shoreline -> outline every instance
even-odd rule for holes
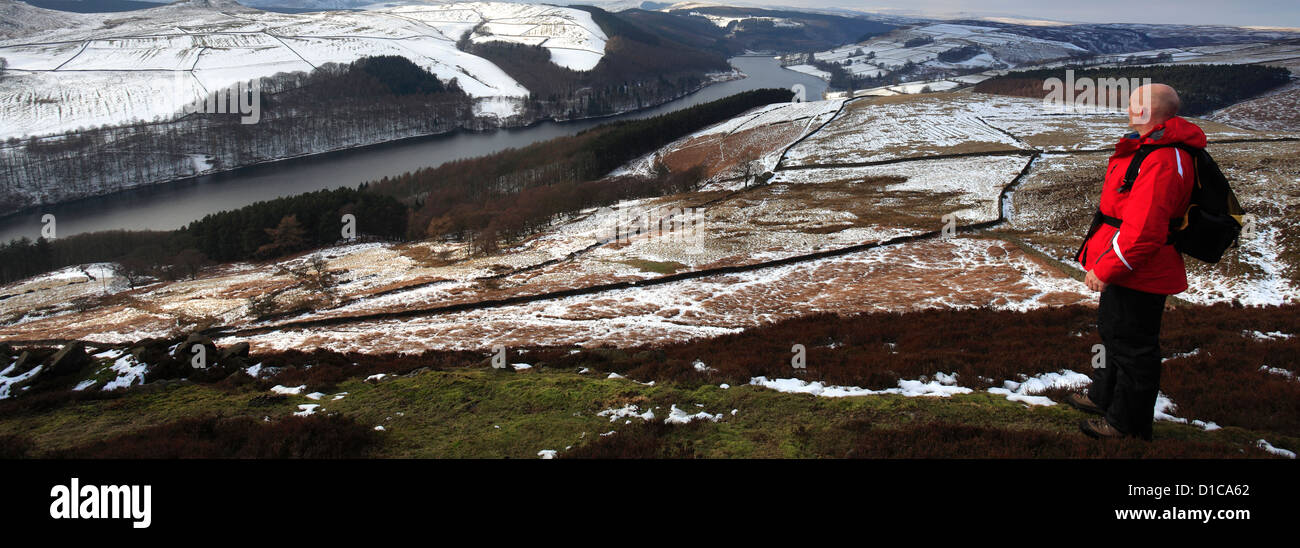
[[[733,66],[733,70],[729,72],[708,73],[702,85],[665,101],[636,109],[624,110],[607,114],[563,119],[541,118],[519,125],[502,125],[486,129],[475,129],[460,127],[449,131],[408,136],[368,143],[362,143],[308,153],[262,160],[221,169],[212,169],[183,177],[158,181],[72,199],[26,206],[21,209],[0,213],[0,222],[39,212],[46,208],[64,206],[112,196],[119,196],[134,192],[144,192],[160,190],[165,187],[199,183],[201,179],[212,177],[221,178],[236,176],[246,170],[315,159],[368,150],[376,150],[386,146],[397,146],[427,140],[452,137],[462,134],[484,134],[507,130],[526,130],[546,123],[563,124],[612,118],[650,110],[691,96],[713,85],[744,79],[749,76]],[[736,57],[753,57],[748,54]],[[432,165],[425,168],[438,167]],[[54,135],[46,137],[61,137]]]

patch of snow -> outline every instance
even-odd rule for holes
[[[1162,363],[1172,360],[1174,360],[1194,356],[1200,354],[1200,349],[1196,348],[1188,352],[1182,353],[1177,353],[1170,356],[1162,359]]]
[[[643,413],[638,413],[639,409],[637,405],[629,404],[621,408],[615,409],[608,409],[598,412],[596,416],[609,417],[611,423],[621,418],[630,417],[639,418],[647,422],[655,420],[655,416],[652,410],[647,410]]]
[[[1044,396],[1031,395],[1058,388],[1074,388],[1091,384],[1091,378],[1084,374],[1068,370],[1063,370],[1059,372],[1051,372],[1031,377],[1022,376],[1023,380],[1019,382],[1010,380],[1004,381],[1003,386],[987,389],[990,393],[1002,395],[1011,401],[1016,401],[1037,406],[1051,406],[1056,404],[1051,399]]]
[[[1243,336],[1253,338],[1262,341],[1287,340],[1293,337],[1294,335],[1276,331],[1266,333],[1255,330],[1242,331]]]
[[[710,414],[705,411],[701,411],[695,414],[690,414],[680,409],[675,404],[671,406],[670,415],[662,421],[666,424],[686,424],[696,420],[707,420],[712,422],[716,422],[724,417],[721,413],[717,414]]]
[[[25,373],[11,377],[5,377],[15,368],[12,363],[2,371],[0,371],[0,400],[8,399],[9,395],[9,391],[14,385],[36,376],[40,372],[40,368],[45,366],[41,365],[33,367]],[[13,364],[17,364],[16,359]]]
[[[877,390],[848,386],[829,386],[817,381],[811,382],[796,378],[774,379],[770,380],[762,376],[752,378],[749,384],[763,387],[787,393],[801,393],[824,397],[848,397],[893,394],[909,397],[949,397],[955,394],[972,393],[970,388],[955,386],[955,375],[947,375],[939,373],[934,380],[900,380],[898,388]]]
[[[1294,372],[1286,369],[1272,367],[1265,365],[1260,367],[1260,371],[1263,371],[1267,373],[1282,376],[1290,380],[1295,380],[1296,376]]]
[[[271,392],[282,395],[299,395],[305,389],[305,385],[301,385],[296,387],[286,387],[282,385],[276,385],[270,389]]]
[[[812,65],[804,64],[783,67],[789,70],[813,76],[817,78],[828,80],[832,77],[831,73],[819,69]]]
[[[148,364],[137,361],[133,355],[125,355],[117,359],[110,369],[119,374],[116,378],[106,383],[102,390],[109,391],[121,388],[126,388],[138,384],[143,384],[145,375],[148,369]]]
[[[1263,439],[1259,439],[1256,443],[1258,447],[1270,453],[1292,459],[1296,459],[1296,453],[1285,449],[1275,447]]]

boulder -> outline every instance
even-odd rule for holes
[[[36,365],[38,360],[34,359],[32,354],[28,351],[22,351],[14,363],[14,370],[10,372],[10,376],[16,376],[26,372]]]
[[[221,349],[218,355],[218,362],[225,365],[228,360],[232,358],[247,358],[249,355],[250,345],[246,342],[240,342],[222,349]]]
[[[205,348],[206,364],[209,367],[218,362],[218,350],[214,342],[208,337],[198,333],[193,333],[186,338],[173,352],[172,357],[179,361],[192,365],[192,360],[195,355],[193,350],[196,345],[200,345]]]
[[[84,344],[78,341],[76,341],[65,346],[55,353],[50,359],[49,375],[56,376],[61,376],[78,372],[90,362],[90,357],[86,354]]]
[[[193,370],[189,361],[175,359],[171,355],[163,354],[161,358],[156,361],[148,362],[150,365],[145,375],[145,383],[146,385],[159,381],[177,379],[188,376]]]
[[[147,363],[151,364],[160,362],[169,356],[168,349],[170,346],[167,341],[155,339],[151,339],[142,342],[128,349],[128,353],[138,362]]]

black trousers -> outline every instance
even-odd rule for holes
[[[1093,382],[1087,396],[1106,413],[1105,418],[1121,432],[1148,440],[1152,438],[1152,424],[1161,371],[1161,357],[1158,339],[1165,302],[1167,297],[1110,284],[1100,295],[1098,314],[1098,329],[1105,348],[1104,366],[1093,370]]]

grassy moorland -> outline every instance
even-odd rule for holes
[[[824,457],[919,458],[1272,457],[1257,447],[1258,439],[1292,451],[1300,449],[1300,382],[1260,366],[1295,371],[1300,339],[1253,335],[1281,331],[1300,323],[1300,307],[1238,308],[1219,306],[1175,308],[1166,317],[1162,392],[1176,404],[1173,416],[1217,423],[1218,430],[1171,421],[1156,422],[1155,441],[1096,442],[1081,435],[1075,425],[1085,415],[1063,404],[1030,406],[987,391],[1007,380],[1067,369],[1087,371],[1095,311],[1082,306],[1019,312],[952,310],[840,317],[828,315],[786,321],[734,335],[650,348],[599,349],[539,348],[511,355],[511,363],[530,363],[533,368],[496,370],[478,352],[426,353],[419,357],[289,353],[252,357],[275,371],[257,380],[240,373],[214,383],[163,381],[112,392],[45,391],[0,401],[0,434],[8,457],[421,457],[536,458],[541,450],[556,450],[559,457],[681,457],[685,458]],[[832,398],[780,392],[748,383],[755,376],[794,378],[880,390],[937,373],[956,373],[957,384],[973,391],[948,397],[912,397],[890,394]],[[790,345],[797,342],[808,346],[808,369],[797,372],[789,366]],[[709,414],[684,425],[666,421],[674,406],[686,415]],[[600,416],[600,411],[630,408],[655,418]],[[274,385],[305,387],[298,395],[273,394]],[[1057,388],[1040,393],[1060,403],[1068,390]],[[302,405],[320,405],[311,416],[294,417]]]

